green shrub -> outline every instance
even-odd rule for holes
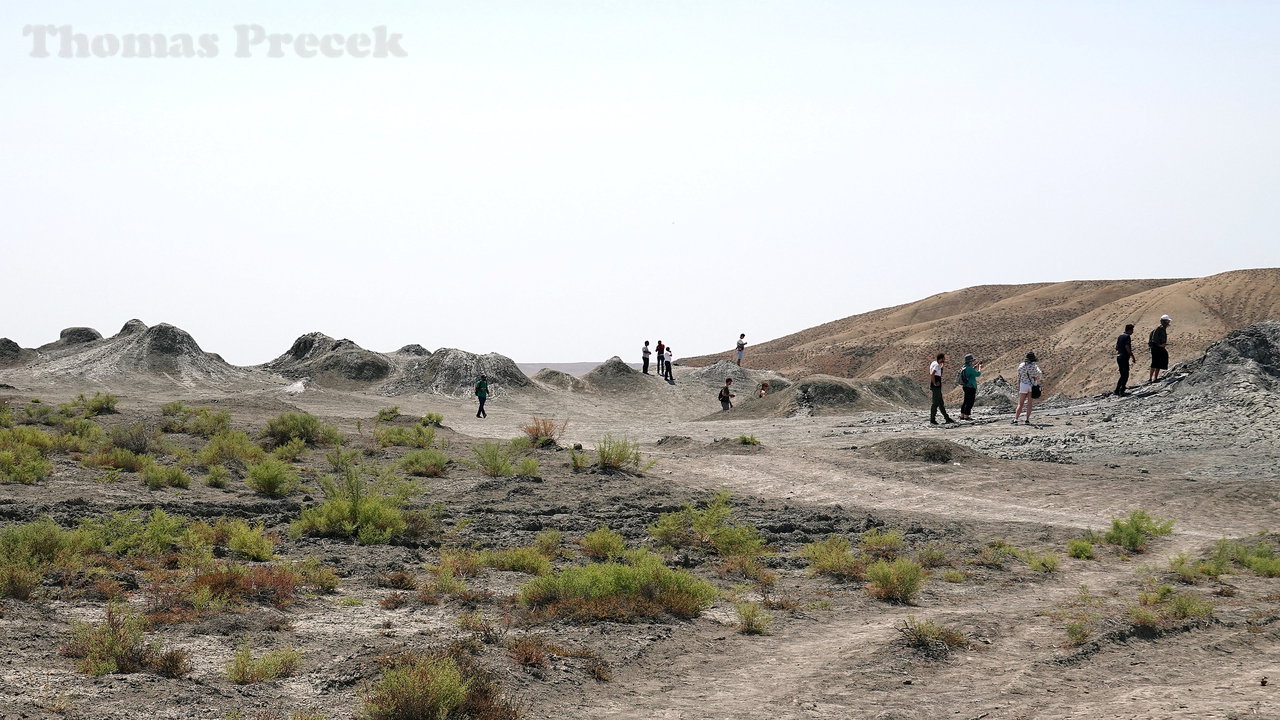
[[[178,466],[166,466],[155,463],[149,463],[142,468],[142,476],[147,487],[153,490],[169,487],[188,488],[192,479]]]
[[[60,452],[80,452],[85,453],[93,451],[106,442],[106,433],[100,425],[86,418],[67,418],[61,425],[62,432],[55,437],[55,449]]]
[[[933,657],[945,657],[954,649],[968,648],[969,643],[967,637],[960,631],[928,620],[921,622],[916,621],[914,616],[909,616],[898,629],[908,646]]]
[[[923,584],[924,570],[915,562],[904,558],[900,558],[892,561],[878,560],[867,567],[866,574],[868,581],[866,589],[868,594],[879,599],[906,604],[912,604],[915,596]]]
[[[597,463],[600,468],[608,470],[622,470],[641,473],[651,468],[656,461],[645,461],[639,450],[639,443],[625,438],[618,438],[607,433],[597,444],[596,451]]]
[[[313,557],[308,557],[295,565],[294,570],[299,575],[301,583],[316,592],[324,594],[330,594],[334,592],[340,583],[339,577],[334,569],[324,565],[317,559]]]
[[[76,541],[72,534],[64,530],[50,518],[46,516],[35,521],[6,527],[0,529],[0,560],[6,561],[31,567],[39,567],[51,564],[64,554],[75,549]]]
[[[423,425],[438,427],[442,427],[444,418],[443,414],[428,412],[423,416],[419,422]]]
[[[306,443],[298,438],[292,438],[287,442],[275,448],[272,453],[275,458],[282,461],[290,463],[296,461],[307,448]]]
[[[230,479],[230,473],[227,468],[221,465],[213,465],[208,468],[208,473],[205,479],[205,484],[210,487],[219,489],[227,487]]]
[[[740,633],[748,635],[769,635],[768,629],[773,617],[764,612],[760,604],[753,602],[742,602],[734,604],[737,615]]]
[[[944,571],[941,576],[945,582],[954,583],[962,582],[968,577],[963,571],[956,569],[949,569],[951,570]]]
[[[1157,537],[1171,534],[1174,521],[1153,517],[1143,510],[1133,510],[1126,519],[1113,518],[1111,529],[1103,536],[1106,542],[1119,545],[1129,551],[1137,553],[1145,550],[1150,540]]]
[[[1022,552],[1015,546],[1003,540],[993,540],[981,549],[978,554],[971,562],[977,565],[994,569],[1004,569],[1007,562],[1012,558],[1018,557]]]
[[[570,462],[571,468],[575,471],[583,470],[591,465],[591,460],[589,455],[575,448],[570,450]]]
[[[262,461],[267,454],[243,432],[230,431],[215,434],[196,455],[198,464],[205,467],[237,463],[243,467]]]
[[[176,401],[163,406],[162,413],[161,431],[169,433],[186,433],[210,438],[231,431],[229,411],[217,411],[207,408],[191,409]]]
[[[254,659],[250,644],[246,641],[237,651],[227,666],[227,677],[234,684],[243,685],[274,681],[281,678],[292,676],[297,670],[301,662],[301,653],[291,647],[267,652],[260,658]]]
[[[378,411],[374,418],[375,422],[389,422],[393,421],[399,416],[400,412],[399,406],[392,406]]]
[[[138,455],[154,453],[162,449],[159,441],[160,437],[157,431],[145,423],[134,423],[129,425],[112,427],[108,431],[109,440],[113,447],[128,450]]]
[[[13,420],[12,413],[7,404],[0,403],[0,429],[9,428],[13,427]]]
[[[1213,604],[1189,592],[1178,592],[1168,585],[1162,585],[1142,591],[1139,595],[1139,602],[1129,609],[1129,619],[1134,626],[1156,629],[1164,629],[1181,625],[1190,620],[1213,617]]]
[[[23,484],[33,484],[49,476],[52,472],[52,465],[39,448],[30,445],[14,443],[6,446],[0,438],[0,482],[11,482]],[[8,431],[0,429],[0,433]]]
[[[739,435],[738,442],[743,445],[756,446],[760,445],[760,441],[753,435],[744,435]]]
[[[684,618],[696,617],[719,596],[714,586],[684,571],[667,568],[656,554],[640,552],[628,554],[629,564],[611,562],[566,568],[551,575],[535,578],[523,587],[520,593],[522,603],[549,615],[581,621],[605,619],[628,620],[657,617],[664,613]]]
[[[519,436],[509,440],[508,445],[513,455],[524,453],[533,449],[533,442],[527,436]]]
[[[549,559],[554,559],[560,555],[560,548],[563,541],[563,532],[553,529],[540,531],[535,537],[533,547],[541,554]]]
[[[254,561],[268,561],[272,559],[275,546],[275,542],[265,534],[265,526],[261,523],[251,526],[243,520],[238,520],[225,521],[222,529],[227,535],[226,545],[237,557]]]
[[[78,623],[73,626],[70,640],[61,650],[62,654],[75,658],[81,671],[94,676],[112,673],[126,674],[149,670],[172,677],[180,677],[191,670],[185,654],[180,651],[164,651],[158,643],[144,640],[145,619],[120,605],[110,604],[106,607],[104,623],[97,625]]]
[[[519,572],[531,575],[541,576],[549,574],[552,568],[549,559],[535,548],[529,547],[519,547],[496,550],[488,550],[481,553],[481,565],[499,570]]]
[[[809,561],[809,571],[814,574],[830,576],[843,581],[859,580],[865,577],[866,567],[865,559],[854,554],[851,542],[845,537],[833,534],[823,540],[807,544],[801,549],[800,554]]]
[[[902,549],[904,544],[902,532],[896,529],[884,530],[877,528],[870,528],[863,533],[859,543],[860,547],[864,553],[875,559],[894,559]]]
[[[510,445],[494,442],[484,442],[471,447],[476,460],[472,464],[484,474],[490,477],[507,477],[513,475],[515,471]]]
[[[736,525],[727,521],[733,509],[729,505],[730,497],[728,493],[722,491],[715,494],[703,509],[696,509],[691,505],[687,505],[679,511],[660,515],[658,521],[649,527],[650,534],[660,542],[674,548],[693,547],[707,549],[725,557],[758,555],[764,548],[764,539],[755,528],[747,525]]]
[[[169,515],[157,507],[143,520],[140,511],[136,510],[114,512],[96,519],[92,518],[82,520],[76,534],[76,542],[88,551],[103,552],[121,556],[143,556],[154,557],[180,551],[192,544],[187,522],[182,518]]]
[[[359,450],[344,451],[340,448],[335,448],[325,454],[325,459],[329,464],[334,473],[340,474],[344,473],[355,468],[358,460],[361,454]]]
[[[401,468],[407,473],[414,476],[437,477],[443,476],[450,461],[446,454],[436,449],[425,449],[409,452],[400,461]]]
[[[283,497],[293,491],[301,485],[301,480],[297,473],[288,463],[272,458],[266,458],[261,462],[250,466],[246,478],[246,482],[255,492],[273,497]]]
[[[951,558],[947,551],[941,547],[932,544],[920,547],[916,552],[914,559],[923,567],[928,568],[934,568],[948,566],[951,564]]]
[[[6,558],[0,558],[0,598],[11,598],[25,602],[30,600],[43,579],[44,573],[37,569],[14,562]]]
[[[48,405],[44,404],[38,399],[32,399],[23,409],[24,411],[22,421],[25,424],[56,424],[62,417],[55,414],[54,408]]]
[[[1093,559],[1095,555],[1094,547],[1093,543],[1086,539],[1073,539],[1068,541],[1067,546],[1067,551],[1070,556],[1077,559]]]
[[[352,537],[362,544],[385,544],[407,531],[408,524],[401,508],[405,498],[385,492],[382,487],[370,486],[355,468],[348,470],[336,479],[326,479],[320,483],[326,499],[321,505],[303,510],[299,518],[291,527],[291,534],[295,536],[308,535]]]
[[[1053,572],[1058,567],[1059,559],[1055,553],[1049,552],[1039,553],[1028,551],[1021,556],[1028,568],[1034,571],[1046,573]]]
[[[539,477],[539,464],[536,458],[530,457],[524,457],[516,467],[515,474],[520,477],[531,478],[535,478]]]
[[[569,422],[567,419],[558,424],[554,419],[536,416],[531,418],[530,422],[521,428],[533,446],[537,447],[552,446],[556,445],[566,429]]]
[[[448,718],[474,717],[459,713],[468,696],[470,685],[464,678],[457,661],[448,657],[421,655],[403,660],[389,668],[367,693],[359,717],[363,720],[444,720]]]
[[[307,446],[325,445],[330,446],[341,445],[342,437],[337,429],[320,421],[317,417],[308,413],[296,412],[288,412],[270,419],[260,434],[271,449],[284,444],[295,438],[302,440]]]
[[[151,465],[155,464],[154,458],[146,454],[137,454],[127,449],[118,447],[111,447],[100,450],[84,459],[85,464],[92,467],[107,468],[113,468],[130,472],[139,472]]]
[[[620,534],[610,529],[607,525],[601,524],[597,529],[585,535],[579,542],[584,555],[597,560],[613,560],[619,558],[626,550],[626,542]]]
[[[381,447],[398,446],[420,448],[425,449],[433,447],[436,441],[436,432],[435,427],[420,424],[409,427],[388,426],[375,428],[374,439]]]
[[[92,398],[88,398],[83,393],[78,395],[74,400],[65,407],[69,414],[75,411],[85,417],[92,417],[104,414],[111,414],[116,412],[116,406],[119,398],[113,394],[96,392]]]

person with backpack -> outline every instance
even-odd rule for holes
[[[656,347],[656,357],[657,365],[656,370],[659,377],[664,377],[664,354],[665,346],[662,340],[658,340]]]
[[[733,406],[732,399],[737,396],[731,390],[732,382],[732,378],[726,378],[724,386],[719,390],[718,397],[720,401],[723,412],[728,412]]]
[[[647,375],[648,373],[651,353],[648,339],[644,343],[642,350],[642,373]]]
[[[1165,313],[1160,320],[1160,325],[1149,334],[1149,348],[1152,357],[1148,383],[1155,382],[1159,377],[1161,370],[1168,370],[1168,352],[1166,348],[1167,338],[1167,329],[1171,324],[1171,317]]]
[[[489,388],[486,375],[481,374],[475,385],[474,392],[479,401],[479,405],[476,417],[481,418],[487,417],[485,406],[486,400],[489,393]]]
[[[960,420],[972,420],[971,411],[975,403],[978,382],[978,378],[981,374],[982,363],[974,364],[975,357],[971,354],[965,354],[964,359],[964,365],[958,373],[958,383],[962,388],[964,395],[960,416]]]
[[[1117,337],[1115,348],[1119,372],[1119,378],[1114,392],[1116,396],[1123,397],[1127,395],[1127,383],[1129,375],[1130,363],[1136,361],[1132,348],[1132,342],[1131,335],[1134,330],[1134,324],[1125,324],[1123,332]]]
[[[736,344],[736,362],[739,367],[741,367],[746,345],[745,337],[745,333],[739,335],[740,336]]]
[[[945,363],[945,353],[938,353],[935,360],[930,366],[930,385],[932,396],[932,401],[930,413],[930,423],[934,425],[938,424],[936,417],[939,410],[941,410],[945,423],[955,423],[949,416],[943,404],[943,370]]]
[[[1017,371],[1019,390],[1019,399],[1012,424],[1016,425],[1025,405],[1025,417],[1024,424],[1030,425],[1031,412],[1034,399],[1039,398],[1041,393],[1039,384],[1044,376],[1037,363],[1037,358],[1034,352],[1028,352],[1023,363],[1018,366]]]

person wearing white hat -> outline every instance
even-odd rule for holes
[[[1158,378],[1161,371],[1168,369],[1168,352],[1166,348],[1167,338],[1167,329],[1171,324],[1171,317],[1166,314],[1161,316],[1160,325],[1150,333],[1148,345],[1152,357],[1148,383],[1155,382]]]

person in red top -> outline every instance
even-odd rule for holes
[[[665,346],[663,340],[658,340],[656,347],[657,373],[658,377],[664,377],[664,354]]]

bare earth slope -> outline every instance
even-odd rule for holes
[[[1164,313],[1174,317],[1169,346],[1172,363],[1198,358],[1211,341],[1252,322],[1280,318],[1280,268],[1232,271],[1204,278],[1097,281],[979,286],[933,296],[916,302],[848,317],[750,347],[746,359],[750,367],[772,369],[794,377],[818,372],[841,377],[876,378],[886,375],[921,377],[936,352],[946,352],[956,362],[967,352],[986,362],[988,373],[1010,375],[1027,351],[1036,351],[1055,391],[1078,395],[1105,390],[1114,380],[1113,341],[1126,323],[1133,323],[1140,368],[1146,368],[1145,339]],[[729,355],[721,354],[683,359],[685,365],[705,365]]]

